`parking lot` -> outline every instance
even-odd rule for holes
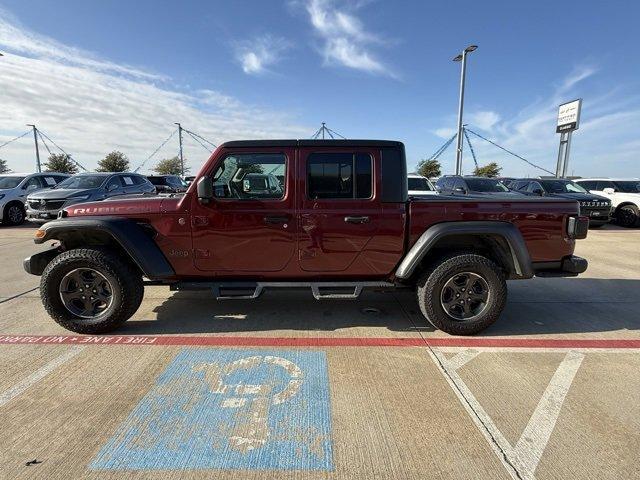
[[[640,254],[640,232],[608,225],[578,243],[576,253],[590,260],[588,272],[576,278],[551,278],[509,282],[509,303],[501,319],[479,337],[450,337],[427,326],[411,294],[366,292],[358,301],[314,301],[309,292],[268,293],[256,301],[215,301],[204,293],[169,292],[168,288],[148,287],[142,307],[117,335],[98,337],[76,336],[56,325],[42,309],[37,288],[39,279],[23,272],[20,260],[39,249],[31,240],[35,227],[0,228],[0,425],[0,477],[5,478],[378,478],[419,479],[428,478],[640,478],[637,462],[640,455]]]

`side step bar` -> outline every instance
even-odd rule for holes
[[[387,282],[196,282],[178,282],[170,285],[171,291],[202,290],[210,290],[215,298],[219,300],[234,299],[256,299],[267,289],[291,289],[310,288],[313,296],[316,300],[333,299],[357,299],[365,288],[378,288],[389,289],[395,287],[393,283]]]

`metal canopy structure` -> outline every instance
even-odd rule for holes
[[[321,126],[311,137],[311,139],[326,139],[326,135],[331,139],[336,139],[336,137],[343,139],[347,139],[344,136],[327,127],[325,122],[321,122]]]
[[[495,142],[468,128],[466,124],[462,126],[463,139],[457,143],[462,144],[465,138],[470,150],[476,167],[479,166],[477,159],[476,153],[470,140],[469,133],[489,143],[507,153],[535,168],[550,174],[554,176],[554,172],[546,169],[509,150]],[[457,132],[435,151],[427,160],[437,160],[442,155],[458,136]]]

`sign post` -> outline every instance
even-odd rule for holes
[[[579,124],[581,111],[582,99],[578,99],[559,105],[557,121],[556,132],[561,134],[556,171],[556,178],[565,177],[567,172],[571,141],[572,131],[579,129]]]

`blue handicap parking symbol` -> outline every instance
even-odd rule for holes
[[[89,467],[93,469],[126,470],[175,469],[333,470],[331,431],[331,418],[326,355],[320,351],[288,351],[209,349],[183,349],[158,378],[154,386],[134,409],[96,456]]]

